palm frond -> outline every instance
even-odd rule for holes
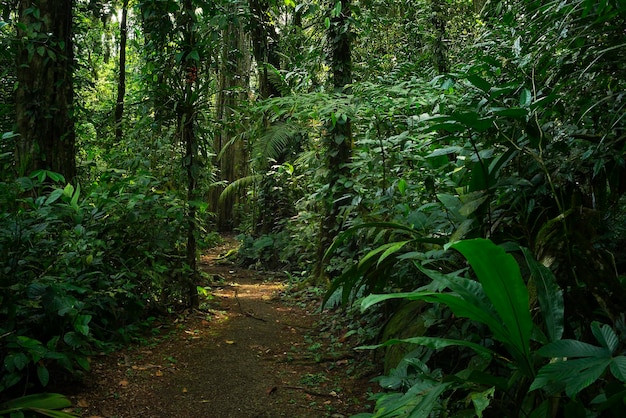
[[[254,174],[236,180],[231,183],[224,189],[220,195],[218,200],[218,204],[223,204],[223,202],[234,194],[237,193],[262,180],[263,176],[262,174]]]

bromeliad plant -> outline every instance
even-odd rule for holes
[[[475,239],[457,242],[448,246],[465,256],[474,273],[476,280],[459,272],[446,274],[423,267],[419,262],[414,263],[434,282],[413,292],[371,295],[362,300],[362,311],[389,299],[419,300],[446,306],[458,318],[465,318],[489,331],[479,340],[426,336],[390,340],[379,345],[364,347],[371,349],[402,343],[426,347],[429,354],[448,347],[469,348],[477,355],[470,358],[465,369],[448,375],[442,370],[430,370],[421,359],[410,357],[403,360],[415,369],[406,394],[386,393],[378,396],[374,414],[361,414],[357,417],[428,417],[433,410],[442,409],[452,412],[482,416],[488,408],[506,416],[526,416],[541,417],[554,416],[560,405],[553,396],[563,390],[572,400],[563,403],[563,408],[581,407],[575,397],[585,388],[595,383],[609,368],[620,390],[613,388],[608,392],[598,386],[599,397],[594,401],[599,409],[607,409],[624,398],[625,367],[626,357],[621,356],[613,357],[618,345],[617,337],[609,326],[592,325],[592,331],[603,347],[595,347],[575,340],[562,340],[564,316],[562,291],[557,286],[554,277],[548,269],[536,262],[527,250],[521,249],[531,272],[528,284],[524,282],[516,259],[502,248],[485,239]],[[542,357],[548,357],[553,360],[544,367]],[[465,409],[471,401],[474,410]],[[540,313],[532,319],[537,306]],[[580,357],[576,360],[567,360],[568,357]],[[459,393],[466,394],[460,399]]]

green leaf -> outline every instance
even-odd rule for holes
[[[575,397],[578,393],[598,380],[612,361],[609,359],[580,359],[569,361],[569,363],[579,362],[580,371],[576,372],[571,378],[566,381],[566,394],[571,398]]]
[[[342,3],[341,1],[337,1],[333,9],[332,13],[332,17],[337,17],[341,16],[342,10]]]
[[[528,114],[528,110],[524,108],[493,108],[492,110],[494,114],[505,117],[518,118],[525,118]]]
[[[578,340],[565,339],[555,341],[540,348],[537,353],[543,357],[556,358],[583,357],[587,357],[606,358],[610,356],[610,352],[607,349],[595,346]]]
[[[402,196],[404,196],[406,192],[407,188],[407,181],[401,178],[398,182],[398,186],[397,184],[398,190]]]
[[[422,382],[429,385],[430,387],[425,389],[425,388],[419,386],[411,388],[406,394],[407,398],[414,398],[415,396],[419,396],[419,402],[414,407],[408,417],[409,418],[429,418],[433,409],[439,404],[438,400],[443,392],[452,384],[451,382],[443,383],[438,382],[434,384],[431,382]]]
[[[530,106],[532,95],[529,89],[522,89],[519,99],[519,105],[522,109],[523,108]]]
[[[626,356],[619,356],[614,358],[613,359],[610,368],[612,375],[622,382],[626,382]]]
[[[75,348],[82,346],[83,342],[79,336],[75,332],[71,331],[65,334],[63,338],[64,342],[68,344],[70,347]]]
[[[574,360],[562,361],[557,361],[546,365],[541,368],[529,389],[530,391],[546,387],[554,383],[564,383],[567,396],[573,397],[582,390],[596,381],[604,372],[611,362],[611,358],[588,357]]]
[[[610,326],[605,324],[601,326],[597,321],[593,321],[591,325],[591,329],[594,336],[601,345],[607,349],[612,353],[617,349],[618,343],[618,337]]]
[[[14,367],[18,370],[22,370],[28,365],[29,361],[28,357],[23,353],[21,352],[15,354],[11,356],[7,356],[5,359],[5,364],[7,363],[7,359],[11,357]]]
[[[193,60],[199,62],[200,60],[199,52],[196,50],[192,50],[189,54],[189,56],[188,57]]]
[[[329,29],[330,27],[330,18],[328,17],[327,16],[324,20],[324,25],[325,29]]]
[[[471,128],[479,132],[484,132],[492,126],[493,122],[493,118],[481,118],[477,112],[464,112],[462,113],[455,113],[452,117],[457,121],[469,128]]]
[[[53,203],[57,200],[62,196],[64,195],[64,190],[62,189],[54,189],[56,190],[52,191],[44,203],[44,206],[47,206]]]
[[[77,186],[72,196],[72,198],[70,202],[70,205],[74,210],[78,210],[79,209],[78,205],[78,201],[80,193],[80,184],[77,184]]]
[[[534,410],[532,412],[530,416],[530,418],[547,418],[552,417],[551,410],[552,406],[551,404],[551,400],[547,399],[546,399]]]
[[[435,337],[414,337],[403,339],[391,339],[380,344],[356,347],[360,350],[370,350],[400,344],[413,344],[422,346],[437,350],[453,346],[461,346],[470,348],[485,358],[490,358],[494,356],[493,352],[487,348],[478,344],[463,340],[450,339]]]
[[[520,366],[529,375],[534,374],[530,358],[530,338],[533,324],[529,308],[529,295],[518,266],[514,258],[488,239],[475,239],[456,242],[451,247],[461,253],[468,261],[482,285],[485,293],[493,304],[510,338],[510,342],[517,352],[518,361],[523,362]]]
[[[529,249],[521,248],[527,264],[530,270],[531,278],[535,285],[538,299],[549,340],[552,342],[559,340],[562,336],[564,329],[564,304],[563,293],[558,285],[554,276],[548,268],[536,261]]]
[[[495,392],[495,387],[493,387],[481,392],[471,392],[470,396],[476,412],[476,416],[482,418],[484,410],[489,406],[491,399],[493,399]]]
[[[435,150],[426,156],[426,158],[438,157],[439,156],[452,154],[462,152],[463,148],[459,146],[450,146],[448,147],[440,148]]]
[[[463,206],[459,208],[459,212],[463,217],[468,217],[478,209],[489,197],[489,196],[481,191],[477,191],[461,196],[462,200]],[[482,167],[475,167],[473,171],[477,169],[482,171]]]
[[[74,187],[70,184],[68,183],[63,190],[63,195],[68,198],[71,198],[74,192]]]
[[[44,387],[48,385],[49,379],[49,372],[47,368],[43,366],[39,365],[37,367],[37,374],[40,382]]]
[[[488,93],[492,86],[486,80],[479,76],[475,75],[470,75],[466,78],[471,84],[483,91],[487,93]]]
[[[481,304],[476,302],[479,297],[471,298],[468,297],[469,301],[453,294],[433,292],[411,292],[407,293],[385,294],[378,294],[370,295],[364,299],[361,304],[361,310],[364,311],[373,305],[386,300],[396,299],[419,300],[423,300],[431,303],[435,302],[444,304],[449,307],[454,314],[458,316],[471,319],[487,325],[492,331],[497,339],[512,344],[507,332],[498,319],[489,310],[484,308]],[[427,272],[427,269],[421,270]]]
[[[44,393],[42,394],[37,394],[25,396],[5,402],[2,406],[3,408],[12,410],[27,409],[36,410],[34,409],[52,410],[66,408],[72,405],[70,401],[65,396],[58,394],[50,394]],[[0,411],[0,414],[6,413],[6,411]],[[67,414],[64,416],[75,416],[71,414]]]
[[[402,249],[407,243],[412,242],[410,241],[402,241],[400,242],[392,243],[392,245],[388,248],[385,251],[379,258],[377,263],[378,267],[386,258]]]
[[[77,316],[74,323],[74,329],[78,332],[86,336],[89,334],[89,325],[88,325],[92,318],[92,316],[90,315],[77,315]]]
[[[78,365],[86,371],[89,371],[90,369],[90,365],[89,361],[87,357],[79,356],[78,355],[75,359]]]

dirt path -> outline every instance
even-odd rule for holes
[[[271,276],[218,263],[214,253],[203,260],[206,272],[225,279],[211,291],[213,298],[207,302],[208,312],[194,312],[172,324],[162,324],[161,332],[168,335],[158,343],[148,338],[144,344],[92,360],[93,372],[88,376],[83,387],[72,396],[78,411],[83,417],[150,417],[211,418],[346,417],[369,408],[364,398],[372,384],[367,383],[370,376],[363,376],[349,347],[341,347],[340,335],[335,336],[320,321],[320,315],[313,313],[315,306],[303,299],[299,304],[290,297],[288,305],[283,296],[285,285]],[[217,251],[225,252],[230,248],[227,244]]]

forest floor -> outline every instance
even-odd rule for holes
[[[228,239],[202,258],[202,269],[214,278],[208,284],[210,295],[199,310],[175,316],[172,320],[153,325],[154,333],[137,344],[113,353],[92,358],[92,370],[70,396],[75,405],[74,412],[83,417],[202,418],[270,418],[345,417],[372,409],[366,397],[379,386],[368,381],[376,374],[367,357],[354,351],[351,344],[343,339],[346,329],[337,315],[319,313],[319,297],[312,291],[291,292],[281,275],[239,268],[222,257],[237,244],[235,239]]]

